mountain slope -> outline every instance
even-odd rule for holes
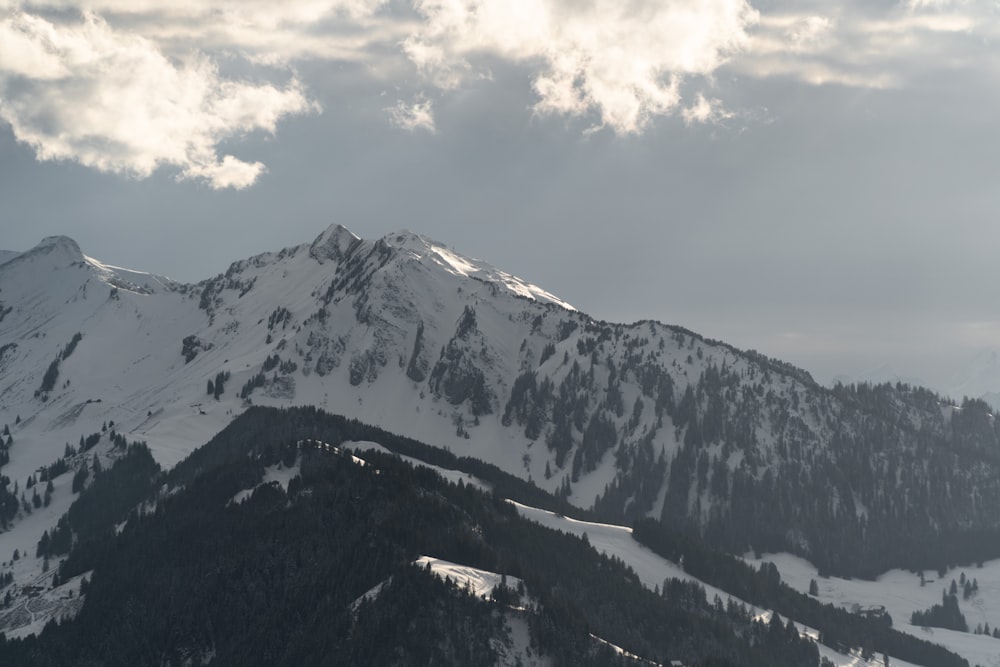
[[[30,474],[61,457],[65,446],[108,425],[130,438],[145,440],[161,465],[174,465],[250,405],[317,405],[494,464],[607,517],[631,521],[648,515],[699,533],[731,550],[786,550],[808,557],[825,571],[871,576],[891,566],[930,567],[958,560],[1000,555],[1000,442],[992,413],[979,401],[953,406],[924,389],[884,385],[823,389],[801,369],[655,322],[622,325],[595,321],[535,286],[406,231],[370,242],[334,225],[309,243],[233,263],[225,273],[191,286],[87,259],[69,238],[48,239],[0,267],[0,419],[13,436],[4,474],[24,487]],[[43,524],[22,528],[14,515],[11,533],[0,535],[0,551],[38,539]],[[56,488],[55,505],[69,499]]]
[[[469,485],[452,485],[425,468],[415,470],[395,457],[368,451],[365,461],[343,453],[321,440],[294,440],[298,434],[387,436],[388,445],[402,439],[312,410],[273,411],[258,408],[245,413],[206,445],[167,474],[146,477],[151,500],[116,527],[114,521],[78,540],[56,575],[61,582],[85,575],[85,602],[75,617],[24,641],[0,641],[0,665],[84,664],[173,665],[210,662],[214,665],[505,664],[500,657],[516,652],[513,626],[518,623],[530,638],[530,654],[546,665],[611,665],[644,662],[619,653],[608,642],[635,655],[682,660],[689,665],[796,666],[818,663],[816,645],[779,619],[765,625],[739,604],[712,605],[698,585],[675,581],[661,593],[646,588],[623,563],[599,555],[581,538],[551,531],[520,517],[511,503]],[[94,507],[94,518],[116,513],[121,505],[114,492],[135,479],[136,462],[150,459],[142,446],[134,445],[80,497]],[[477,580],[504,578],[519,590],[493,586],[489,603],[429,574],[431,570],[478,570]]]

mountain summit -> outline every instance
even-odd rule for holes
[[[360,238],[351,232],[345,227],[339,224],[334,224],[318,236],[310,246],[310,255],[321,263],[329,260],[337,261],[343,258],[353,245],[361,242]]]
[[[505,288],[515,294],[560,306],[572,310],[572,306],[555,296],[508,273],[499,270],[483,261],[463,256],[441,243],[406,230],[391,233],[376,241],[364,241],[339,223],[331,226],[318,236],[309,247],[309,254],[320,263],[345,261],[353,255],[367,255],[376,249],[380,254],[382,261],[414,262],[442,270],[457,277],[473,278]]]
[[[83,260],[83,255],[77,242],[68,236],[58,235],[44,238],[33,248],[24,253],[25,257],[41,255],[49,255],[55,253],[64,258],[74,261],[79,261]]]
[[[251,406],[317,406],[496,465],[574,503],[623,522],[649,517],[702,534],[728,550],[786,550],[809,558],[826,571],[871,576],[889,567],[923,567],[986,554],[1000,530],[1000,438],[992,411],[978,400],[956,405],[924,389],[904,385],[822,388],[802,369],[656,322],[613,324],[594,320],[539,287],[406,230],[368,241],[335,224],[308,243],[238,261],[215,277],[191,285],[104,264],[82,254],[72,240],[56,237],[0,266],[0,427],[8,427],[3,474],[24,489],[30,476],[62,459],[74,443],[107,442],[100,456],[116,456],[106,431],[147,442],[156,460],[169,468]],[[46,525],[21,521],[17,502],[0,520],[12,529],[0,535],[0,554],[37,541]],[[72,500],[57,485],[51,517]]]

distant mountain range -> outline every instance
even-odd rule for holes
[[[966,397],[984,400],[994,408],[1000,410],[1000,354],[996,351],[980,351],[954,372],[947,381],[935,385],[927,383],[915,376],[903,374],[889,364],[882,364],[874,368],[856,375],[837,374],[831,381],[831,385],[838,383],[846,385],[859,383],[878,384],[888,383],[895,384],[900,382],[914,386],[925,386],[943,395],[960,400]]]
[[[838,383],[843,385],[863,383],[876,385],[888,383],[892,384],[901,383],[917,386],[928,386],[916,376],[903,375],[889,364],[882,364],[876,367],[855,375],[839,374],[830,381],[831,386]]]

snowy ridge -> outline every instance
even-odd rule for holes
[[[336,224],[329,227],[315,239],[309,247],[309,254],[321,264],[328,260],[338,261],[346,256],[352,247],[363,240],[342,225]]]
[[[93,258],[84,255],[84,260],[90,265],[95,268],[102,281],[111,286],[139,293],[151,293],[156,291],[174,289],[178,284],[168,278],[148,273],[110,265],[104,264]]]
[[[76,241],[67,236],[61,235],[44,237],[35,247],[21,254],[22,261],[48,255],[58,255],[59,260],[80,261],[84,258],[79,246]]]
[[[819,390],[805,373],[656,322],[616,325],[595,322],[542,290],[412,233],[401,232],[370,242],[335,224],[311,242],[233,263],[225,273],[192,286],[87,258],[70,238],[54,236],[0,267],[0,423],[15,429],[9,476],[16,480],[58,457],[62,446],[112,420],[127,437],[147,441],[160,464],[170,466],[213,435],[248,404],[316,406],[477,457],[526,478],[586,508],[600,498],[625,512],[662,516],[670,507],[704,522],[719,501],[710,481],[743,471],[755,481],[785,457],[789,441],[831,457],[824,444],[838,432],[860,438],[863,425],[843,402]],[[709,469],[683,499],[669,495],[666,481],[682,450],[698,449],[701,438]],[[41,393],[43,375],[78,333],[82,336],[72,355],[57,362],[58,380]],[[928,417],[903,404],[904,417],[921,420],[943,433],[949,429],[947,410]],[[871,504],[856,491],[853,498],[836,493],[834,502],[863,518]],[[738,423],[745,441],[736,448],[723,446],[721,424]],[[713,405],[705,389],[718,392],[722,402]],[[680,461],[691,466],[698,460],[689,454]],[[720,378],[705,386],[708,373]]]
[[[510,292],[500,283],[484,282],[497,272],[474,260],[478,280],[444,270],[437,261],[418,259],[382,241],[366,241],[335,224],[311,242],[234,263],[226,273],[196,285],[181,285],[166,278],[113,265],[85,255],[74,240],[64,236],[48,237],[28,251],[4,253],[0,274],[0,429],[10,429],[10,460],[2,472],[24,489],[28,476],[61,458],[64,448],[110,423],[129,439],[147,441],[160,465],[172,466],[219,431],[251,401],[274,405],[315,405],[399,429],[405,423],[421,424],[416,434],[432,440],[461,443],[453,422],[458,409],[441,410],[441,399],[425,389],[426,397],[418,400],[403,366],[412,355],[430,371],[435,357],[468,302],[502,302],[496,314],[504,320],[524,307],[523,292]],[[14,552],[31,553],[43,531],[50,528],[73,500],[65,476],[57,479],[51,508],[20,520],[0,536],[0,561]],[[240,388],[262,370],[266,360],[280,356],[283,365],[268,372],[267,384],[243,399]],[[230,375],[224,393],[206,395],[206,384],[222,372]],[[426,348],[423,355],[413,355],[414,333],[422,321]],[[56,382],[42,392],[43,376],[55,366]],[[501,458],[516,461],[521,454],[500,450]],[[107,439],[94,450],[104,456]]]
[[[427,568],[441,579],[450,579],[461,589],[465,590],[478,597],[488,599],[496,587],[506,579],[506,585],[515,590],[524,583],[519,579],[429,556],[422,556],[413,563],[418,567]],[[510,608],[502,611],[508,634],[506,641],[499,640],[494,642],[493,647],[498,653],[498,667],[551,667],[552,659],[532,650],[530,632],[521,608]],[[371,601],[380,595],[384,587],[391,582],[391,578],[375,585],[351,604],[351,609],[355,612],[364,601]]]
[[[462,256],[438,242],[405,230],[385,238],[389,244],[403,249],[412,254],[415,259],[430,261],[456,276],[477,278],[485,282],[501,284],[514,293],[524,297],[558,305],[568,310],[576,310],[573,306],[537,286],[528,283],[508,273],[499,270],[483,261]]]
[[[198,285],[179,285],[166,278],[116,267],[85,256],[71,239],[54,236],[2,266],[0,303],[7,316],[0,321],[0,345],[9,344],[0,361],[5,373],[0,388],[0,421],[13,427],[20,416],[18,443],[42,431],[70,443],[109,418],[124,426],[130,437],[147,440],[161,463],[171,465],[215,433],[243,408],[238,389],[275,352],[299,367],[251,398],[266,404],[317,404],[334,411],[355,411],[383,365],[387,375],[414,350],[413,331],[424,321],[424,373],[430,373],[435,348],[447,339],[466,301],[495,301],[493,276],[508,277],[513,286],[527,285],[472,259],[478,281],[442,268],[438,262],[392,251],[389,243],[364,241],[340,226],[332,226],[309,245],[293,247],[235,263],[225,275]],[[34,395],[45,369],[78,331],[83,336],[74,355],[59,364],[60,381],[42,402]],[[236,389],[205,402],[204,384],[220,372],[230,372]],[[384,424],[383,413],[394,410],[391,389],[386,401],[359,416]],[[456,279],[467,286],[464,300],[442,301]],[[190,363],[180,355],[184,338],[195,336]],[[287,318],[265,329],[264,324],[279,308],[287,311]],[[498,315],[504,318],[524,306],[512,298]],[[419,435],[438,439],[442,428],[428,424]],[[428,247],[411,234],[409,249]],[[26,463],[25,474],[42,463],[34,460]],[[409,389],[394,400],[410,402]],[[524,288],[505,294],[524,297]],[[544,299],[544,290],[527,291]],[[319,309],[329,316],[317,322]],[[274,337],[269,348],[261,339]],[[261,334],[244,336],[256,328]],[[58,454],[54,444],[48,457]]]

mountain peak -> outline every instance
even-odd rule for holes
[[[573,306],[552,294],[515,276],[500,270],[487,262],[460,254],[443,244],[425,236],[419,235],[404,229],[386,236],[381,241],[388,246],[408,252],[421,263],[434,265],[453,275],[473,278],[501,285],[514,294],[538,301],[556,304],[569,310],[576,310]]]
[[[310,247],[310,255],[321,264],[328,260],[336,261],[342,259],[354,244],[359,243],[362,239],[341,224],[333,224],[321,233],[313,242]]]
[[[401,230],[388,234],[383,238],[383,242],[392,247],[410,250],[419,254],[444,244],[435,241],[429,238],[415,233],[407,229],[401,229]]]
[[[387,235],[382,240],[387,246],[407,252],[420,262],[427,262],[437,265],[449,273],[466,277],[473,276],[499,283],[496,278],[500,273],[496,268],[486,262],[462,255],[440,243],[429,238],[404,229]]]
[[[29,253],[42,254],[48,254],[54,252],[63,252],[76,258],[82,260],[83,254],[77,242],[68,236],[60,235],[44,237]]]
[[[7,259],[8,263],[23,259],[28,259],[48,256],[55,263],[68,265],[86,260],[77,242],[68,236],[57,235],[45,237],[35,246],[29,250]]]

